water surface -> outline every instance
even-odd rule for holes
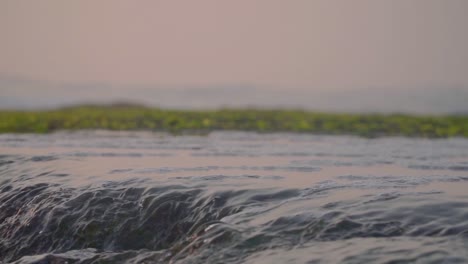
[[[157,133],[135,132],[75,131],[43,135],[0,134],[0,262],[31,263],[348,263],[441,263],[468,263],[468,139],[419,139],[397,138],[365,139],[354,137],[287,134],[261,134],[234,132],[219,132],[204,136],[173,136]]]

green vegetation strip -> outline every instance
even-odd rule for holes
[[[134,106],[80,106],[46,111],[0,111],[0,133],[44,133],[61,130],[96,129],[119,130],[141,130],[164,131],[176,134],[181,133],[205,133],[216,130],[235,130],[265,132],[294,132],[324,134],[340,134],[357,135],[367,137],[391,136],[428,137],[468,137],[468,116],[414,116],[398,114],[387,115],[373,114],[350,114],[322,113],[288,110],[258,110],[254,109],[236,110],[229,109],[208,111],[174,110],[165,110]]]

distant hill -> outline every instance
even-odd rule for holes
[[[300,109],[331,112],[382,113],[439,114],[460,114],[465,115],[468,111],[468,87],[430,87],[406,89],[378,88],[358,88],[351,90],[336,91],[318,90],[313,88],[255,87],[243,84],[235,85],[171,87],[149,86],[113,86],[108,84],[92,83],[64,83],[50,82],[0,75],[0,109],[49,109],[74,105],[87,104],[91,105],[114,104],[128,106],[147,106],[174,109],[217,109],[225,107],[238,108],[254,107],[259,108],[292,109]]]

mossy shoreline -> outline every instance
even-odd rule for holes
[[[91,106],[87,105],[64,108],[53,110],[31,111],[0,110],[0,133],[47,133],[59,130],[101,129],[112,130],[141,130],[164,131],[176,134],[183,133],[207,133],[211,131],[224,130],[266,132],[290,132],[337,135],[354,135],[366,137],[395,136],[440,138],[451,137],[468,137],[468,116],[464,115],[442,116],[417,116],[401,114],[347,114],[310,112],[298,110],[223,109],[206,111],[200,110],[168,110],[129,105],[97,106]]]

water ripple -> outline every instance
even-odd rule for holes
[[[463,139],[425,140],[394,138],[370,139],[286,134],[216,133],[205,137],[183,136],[177,137],[153,133],[88,131],[73,133],[62,132],[48,135],[0,135],[0,197],[0,263],[272,263],[468,263],[468,204],[467,187],[468,141]]]

